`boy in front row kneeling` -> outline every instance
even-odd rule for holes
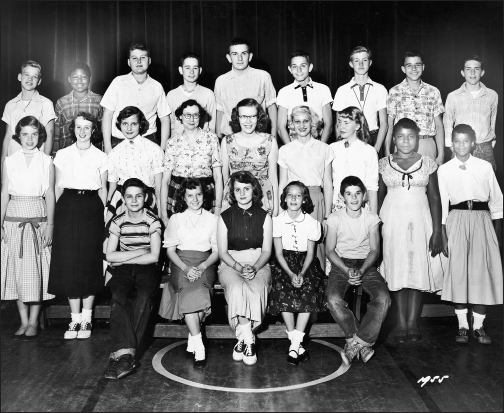
[[[135,366],[135,354],[140,345],[146,329],[151,310],[151,303],[160,282],[157,266],[161,244],[161,224],[159,218],[144,206],[147,188],[143,182],[136,178],[130,178],[124,182],[121,191],[126,210],[115,217],[112,221],[109,229],[110,233],[107,249],[106,258],[110,264],[112,277],[108,284],[112,293],[112,305],[110,319],[110,328],[113,345],[113,351],[110,355],[110,361],[105,373],[105,379],[120,379],[134,370]],[[131,297],[132,293],[136,294],[132,301]],[[121,251],[116,251],[119,244]]]
[[[366,189],[360,178],[353,176],[347,176],[341,183],[340,192],[344,199],[346,208],[335,212],[330,215],[327,222],[328,230],[326,241],[326,255],[332,265],[326,292],[328,305],[331,315],[344,331],[347,342],[341,355],[344,363],[348,366],[355,357],[360,358],[366,363],[374,353],[372,346],[375,342],[391,302],[387,284],[374,265],[380,253],[380,244],[379,225],[381,221],[377,214],[362,208],[366,193]],[[359,324],[344,298],[346,290],[351,286],[357,286],[362,284],[363,289],[370,297],[366,313]]]

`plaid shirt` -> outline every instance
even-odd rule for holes
[[[55,111],[57,118],[55,124],[55,140],[59,140],[61,148],[67,147],[72,143],[70,139],[71,135],[69,128],[72,121],[79,112],[86,112],[96,117],[99,122],[101,121],[103,113],[103,109],[100,103],[102,96],[89,91],[87,96],[83,100],[78,101],[73,97],[74,90],[68,94],[58,99],[55,107]]]
[[[466,82],[460,88],[448,94],[446,102],[446,112],[443,120],[445,131],[445,146],[452,147],[451,137],[453,128],[457,125],[462,123],[471,126],[476,133],[476,143],[491,142],[496,136],[495,129],[498,101],[498,94],[493,90],[488,88],[482,83],[480,83],[481,87],[480,92],[475,98],[466,88]]]
[[[402,118],[408,118],[414,120],[420,129],[420,135],[436,136],[436,130],[434,118],[445,111],[442,102],[440,93],[438,89],[422,81],[419,90],[415,93],[409,86],[405,78],[401,83],[390,89],[387,101],[387,114],[394,119],[394,124]]]

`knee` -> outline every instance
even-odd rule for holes
[[[327,293],[327,301],[329,309],[333,310],[337,308],[344,307],[348,307],[348,303],[344,300],[343,296],[334,291],[335,292],[331,291]]]
[[[391,303],[391,299],[390,295],[388,291],[384,289],[379,291],[375,298],[375,301],[381,306],[386,309],[390,308]]]

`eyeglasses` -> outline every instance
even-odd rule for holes
[[[183,117],[187,120],[195,119],[195,120],[200,118],[200,114],[183,114]]]
[[[257,116],[257,115],[248,116],[246,115],[239,115],[238,117],[243,120],[252,120],[258,117]]]

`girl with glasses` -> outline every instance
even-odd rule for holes
[[[164,169],[161,188],[161,218],[166,226],[169,219],[174,212],[175,200],[175,193],[185,178],[198,178],[207,191],[211,194],[212,201],[209,205],[215,215],[220,215],[223,186],[222,175],[222,162],[218,138],[214,133],[208,130],[203,130],[200,126],[200,121],[206,118],[206,110],[194,99],[189,99],[181,104],[175,112],[176,119],[183,124],[183,132],[175,136],[168,141],[166,148],[164,162]]]
[[[278,146],[275,138],[266,132],[269,122],[269,118],[261,106],[254,99],[248,98],[240,101],[232,112],[230,126],[234,133],[224,137],[221,144],[223,167],[223,178],[226,183],[223,200],[223,210],[229,208],[231,197],[229,186],[229,176],[238,171],[249,171],[257,178],[261,186],[263,195],[262,200],[262,208],[275,217],[278,213],[278,177],[277,172]]]

